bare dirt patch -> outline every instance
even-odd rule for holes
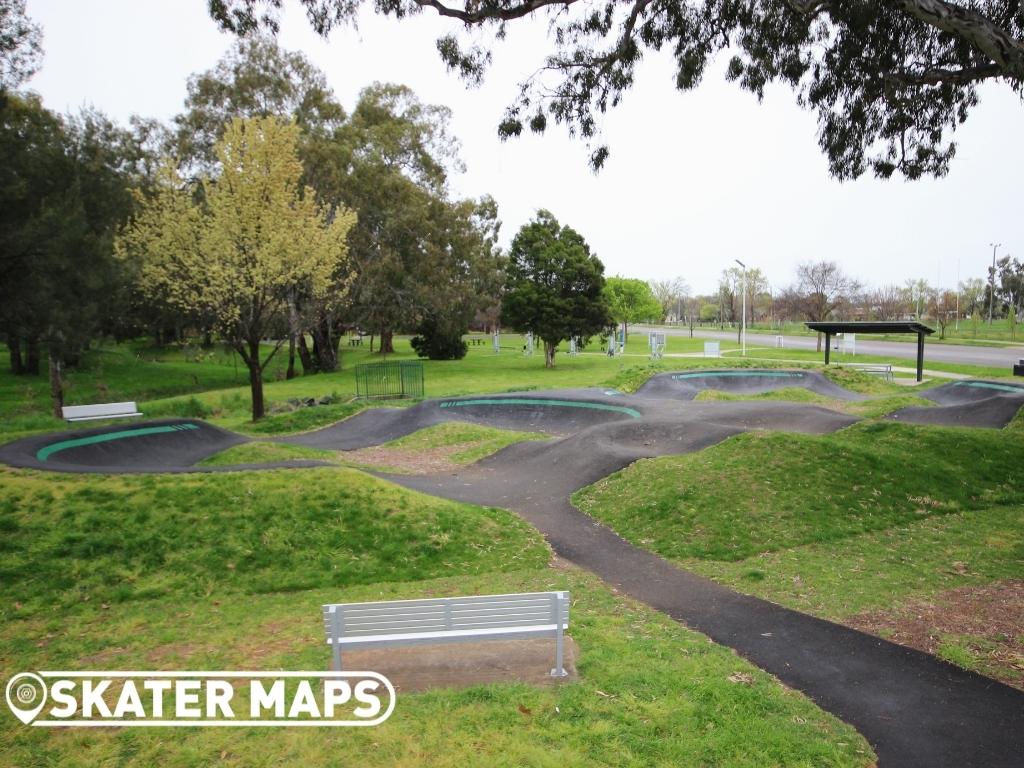
[[[452,460],[453,455],[471,448],[472,444],[457,444],[426,449],[407,449],[378,446],[343,452],[341,455],[347,463],[390,471],[411,474],[431,474],[457,470],[461,465]]]
[[[910,600],[893,610],[864,612],[849,618],[844,623],[854,628],[942,657],[1024,691],[1024,580],[1007,580],[983,586],[963,587],[945,591],[928,600]]]
[[[399,693],[423,691],[439,688],[457,689],[478,685],[507,682],[523,682],[533,685],[548,685],[577,679],[576,662],[579,651],[571,637],[565,636],[564,663],[568,677],[557,678],[550,675],[554,662],[555,642],[551,639],[537,639],[460,643],[454,651],[452,645],[430,645],[343,652],[343,667],[350,669],[367,669],[381,672],[392,682]]]

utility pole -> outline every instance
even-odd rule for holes
[[[741,282],[742,298],[741,333],[741,338],[742,356],[746,356],[746,265],[738,259],[733,260],[742,267],[742,278]]]
[[[991,326],[993,322],[994,290],[995,271],[996,263],[996,252],[1001,243],[989,243],[993,249],[992,266],[992,270],[990,274],[990,297],[989,320],[989,325]]]

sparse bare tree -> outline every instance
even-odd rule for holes
[[[666,319],[673,309],[677,310],[677,320],[681,320],[686,307],[685,300],[690,296],[690,289],[686,280],[680,277],[670,279],[649,281],[650,289],[662,308],[662,322]]]
[[[797,290],[802,298],[802,313],[811,321],[825,321],[843,300],[859,289],[859,282],[846,274],[836,262],[822,260],[818,262],[804,262],[797,266]],[[821,334],[817,336],[817,350],[821,352]]]
[[[869,294],[870,302],[870,310],[873,317],[882,320],[897,320],[903,317],[907,312],[908,306],[906,294],[904,289],[894,284],[888,284],[875,289]]]

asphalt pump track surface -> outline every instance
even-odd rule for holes
[[[691,401],[706,388],[750,394],[797,386],[837,399],[862,399],[815,372],[744,369],[664,374],[653,377],[632,396],[603,388],[511,393],[430,400],[409,408],[373,408],[324,429],[283,438],[279,441],[342,451],[377,445],[435,424],[455,420],[505,428],[540,431],[561,437],[516,444],[460,471],[436,475],[381,475],[398,484],[441,497],[513,510],[539,529],[559,555],[593,572],[625,594],[642,601],[731,648],[861,731],[877,752],[882,766],[1021,768],[1024,763],[1024,693],[917,651],[737,592],[683,570],[626,541],[571,505],[572,493],[640,459],[696,451],[753,428],[823,435],[857,422],[856,418],[820,406],[780,401]],[[14,466],[76,472],[189,472],[199,460],[249,439],[196,420],[171,419],[29,437],[0,447],[0,461]],[[900,421],[957,426],[1002,427],[1024,406],[1024,387],[968,379],[919,392],[937,405],[902,409],[889,417]],[[232,466],[220,470],[317,466],[317,461]]]

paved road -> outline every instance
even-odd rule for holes
[[[1005,367],[1008,374],[1012,372],[1012,366],[1024,357],[1024,346],[1002,347],[980,347],[960,345],[928,343],[926,339],[925,354],[925,365],[929,362],[957,363],[993,367]],[[902,342],[871,340],[865,337],[858,337],[856,344],[858,354],[881,356],[903,359],[916,360],[916,341]],[[783,340],[786,348],[816,350],[816,339],[812,337],[786,335]],[[737,331],[723,331],[703,329],[694,329],[694,337],[736,341]],[[750,332],[747,341],[748,347],[774,346],[774,335]],[[669,336],[689,336],[688,328],[670,328],[663,328]],[[647,332],[648,328],[644,326],[635,326],[636,331]]]

